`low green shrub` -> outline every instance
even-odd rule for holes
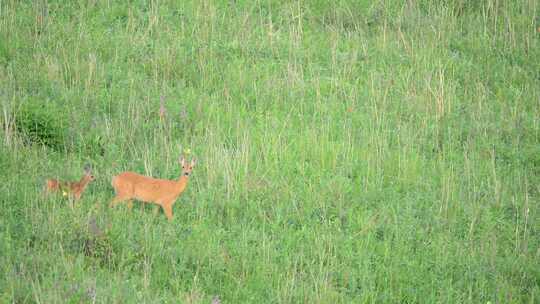
[[[29,145],[34,144],[43,145],[56,150],[61,150],[65,148],[64,144],[68,133],[67,131],[68,121],[65,111],[59,106],[51,102],[46,102],[34,100],[26,100],[21,106],[16,114],[16,129],[25,144]]]

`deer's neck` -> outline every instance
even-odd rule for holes
[[[88,176],[83,176],[79,182],[78,181],[78,186],[82,188],[85,188],[88,183],[90,182],[90,178],[86,177]]]
[[[178,180],[177,183],[179,191],[182,192],[184,190],[188,183],[189,179],[189,175],[185,175],[183,172],[181,176]]]

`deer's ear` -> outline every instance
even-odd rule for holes
[[[194,167],[196,165],[197,161],[194,157],[191,161],[191,167]]]
[[[182,167],[185,166],[185,158],[182,156],[180,159],[180,163]]]
[[[90,174],[92,170],[90,164],[86,163],[88,164],[85,164],[84,169],[85,173],[89,174],[89,172]]]

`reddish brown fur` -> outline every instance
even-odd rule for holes
[[[46,184],[46,188],[48,192],[56,191],[59,190],[59,181],[55,179],[47,179]]]
[[[173,218],[172,207],[176,200],[186,188],[189,180],[189,176],[196,162],[193,159],[189,165],[186,164],[183,157],[180,162],[182,166],[182,174],[178,180],[172,180],[158,179],[141,175],[134,172],[124,172],[112,178],[112,185],[115,190],[116,195],[110,203],[110,207],[115,207],[119,202],[128,201],[128,208],[131,208],[133,199],[148,203],[153,203],[161,206],[165,214],[170,221]]]
[[[50,193],[60,191],[64,192],[76,201],[78,201],[89,183],[94,180],[94,177],[88,169],[79,181],[70,182],[68,181],[60,181],[56,179],[46,179],[46,189],[47,193]]]

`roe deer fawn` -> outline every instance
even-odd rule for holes
[[[86,165],[84,169],[84,174],[79,181],[62,181],[55,179],[46,179],[46,192],[49,193],[60,191],[62,192],[62,194],[74,199],[74,201],[78,201],[89,183],[95,179],[95,178],[92,174],[90,166]]]
[[[196,162],[194,159],[188,165],[183,157],[179,160],[182,167],[182,174],[178,180],[172,180],[158,179],[141,175],[133,172],[124,172],[112,178],[112,185],[115,191],[116,195],[112,200],[109,206],[114,208],[119,202],[128,201],[128,208],[131,209],[132,205],[132,200],[135,199],[147,203],[153,203],[161,206],[168,220],[172,220],[173,216],[172,211],[172,207],[176,200],[182,193],[185,189],[188,183],[189,177]]]

